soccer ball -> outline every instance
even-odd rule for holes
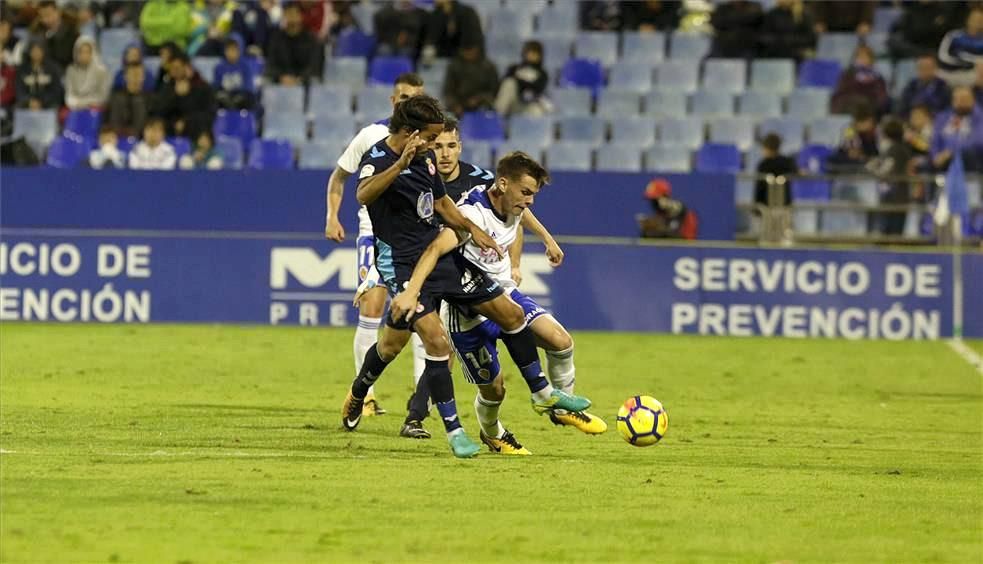
[[[622,437],[632,445],[641,447],[654,445],[663,438],[667,430],[669,421],[668,413],[660,402],[653,397],[643,395],[630,398],[620,407],[617,418],[617,428]]]

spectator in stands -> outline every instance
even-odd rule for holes
[[[624,3],[617,0],[587,0],[580,3],[580,25],[582,29],[594,31],[608,31],[617,32],[622,29]]]
[[[914,106],[919,105],[927,106],[933,113],[941,111],[948,107],[951,99],[951,93],[947,83],[936,76],[937,67],[935,57],[931,55],[921,55],[916,62],[916,76],[905,86],[898,104],[897,112],[903,117],[907,117]]]
[[[138,3],[127,0],[108,0],[104,2],[101,12],[102,19],[105,23],[105,27],[113,28],[126,27],[136,27],[139,23],[139,18],[142,5]]]
[[[941,2],[934,0],[920,0],[916,2],[903,2],[901,15],[892,28],[889,36],[888,45],[892,58],[898,59],[919,57],[925,55],[934,55],[945,34],[965,21],[965,6],[960,2]]]
[[[622,7],[623,13],[623,29],[627,31],[653,32],[658,31],[673,31],[679,26],[680,19],[679,12],[681,3],[676,0],[645,0],[641,2],[632,2],[624,3]]]
[[[938,171],[946,171],[955,151],[961,150],[966,170],[983,171],[983,111],[976,106],[972,91],[969,87],[961,86],[953,89],[952,96],[952,108],[936,117],[930,151],[933,166]]]
[[[112,89],[123,89],[125,85],[125,79],[124,75],[127,68],[132,65],[139,65],[145,69],[144,78],[144,91],[153,91],[155,88],[155,78],[149,73],[144,65],[142,50],[141,45],[134,43],[127,46],[123,53],[121,66],[113,78]]]
[[[502,79],[494,105],[497,112],[502,115],[522,114],[539,116],[548,112],[550,108],[544,96],[549,82],[547,72],[543,67],[543,45],[538,41],[527,41],[523,46],[521,62],[509,67]]]
[[[687,209],[683,202],[672,197],[671,185],[667,179],[657,178],[647,184],[644,196],[651,202],[652,214],[639,217],[640,236],[644,238],[665,238],[695,240],[698,236],[698,219],[695,213]]]
[[[328,31],[326,38],[327,41],[333,42],[341,32],[351,29],[359,30],[359,25],[352,10],[352,6],[359,0],[333,0],[330,4],[330,10],[327,17]]]
[[[110,97],[107,112],[104,119],[119,135],[128,137],[138,135],[147,120],[152,104],[151,94],[144,89],[146,72],[143,66],[135,63],[124,68],[124,87],[113,91]]]
[[[745,0],[731,0],[717,5],[711,16],[711,23],[715,32],[711,56],[725,58],[745,58],[754,56],[756,41],[763,17],[761,6],[756,2]]]
[[[903,205],[911,203],[911,189],[905,177],[915,174],[912,151],[904,141],[904,126],[900,120],[892,117],[886,120],[882,128],[883,149],[880,156],[868,163],[867,169],[882,179],[880,190],[880,204]],[[902,235],[904,231],[906,212],[891,211],[878,214],[881,232],[887,235]]]
[[[100,29],[98,22],[92,8],[92,3],[84,1],[82,2],[74,2],[62,3],[63,7],[63,17],[77,31],[78,35],[86,35],[90,37],[97,37]]]
[[[829,160],[830,165],[841,171],[846,171],[862,169],[870,159],[878,156],[878,143],[875,113],[869,105],[861,103],[854,108],[852,123],[845,129],[839,146]]]
[[[410,0],[399,0],[388,3],[373,16],[373,24],[377,42],[376,47],[376,54],[386,56],[406,56],[416,60],[422,42],[427,16],[426,11],[418,7]]]
[[[241,57],[242,46],[239,39],[235,37],[226,40],[224,59],[216,66],[213,86],[216,90],[216,99],[220,108],[251,110],[255,102],[255,81],[252,66]]]
[[[234,29],[243,29],[245,25],[236,4],[227,0],[207,0],[207,2],[197,4],[193,12],[192,18],[195,23],[189,38],[188,53],[194,56],[211,57],[218,57],[222,55],[226,39]]]
[[[889,110],[890,102],[886,81],[874,66],[874,51],[865,45],[860,45],[854,53],[853,64],[842,72],[831,99],[830,108],[832,113],[852,113],[858,104],[868,104],[873,107],[878,115],[884,114]]]
[[[975,73],[975,80],[972,88],[978,107],[983,107],[983,89],[983,60],[976,62],[974,69]]]
[[[467,44],[461,48],[460,53],[448,66],[444,87],[444,98],[448,108],[453,112],[459,115],[465,112],[491,109],[498,89],[498,78],[496,66],[487,59],[481,46],[477,44]]]
[[[143,140],[137,144],[129,154],[128,164],[130,169],[155,170],[173,170],[177,163],[176,153],[172,145],[165,141],[165,128],[164,121],[159,118],[151,118],[146,122],[143,132]]]
[[[210,131],[205,130],[198,135],[193,152],[189,155],[182,156],[180,164],[182,169],[197,169],[218,170],[223,168],[224,163],[223,158],[215,146],[214,139]]]
[[[58,65],[61,69],[65,69],[73,60],[73,54],[75,42],[78,37],[76,29],[63,20],[61,11],[53,0],[45,0],[39,4],[38,18],[32,28],[34,36],[45,42],[47,56]]]
[[[5,60],[8,64],[17,67],[21,62],[23,49],[25,45],[18,37],[13,34],[13,30],[12,23],[6,19],[0,19],[0,51],[2,51]]]
[[[169,73],[173,81],[158,94],[155,113],[166,120],[169,134],[196,139],[201,131],[210,129],[214,119],[215,109],[214,95],[211,87],[193,67],[189,57],[183,53],[174,57],[169,67]]]
[[[56,63],[47,58],[44,43],[35,40],[28,48],[26,57],[17,71],[17,88],[16,97],[18,106],[34,110],[59,108],[62,104],[63,100],[62,78],[60,70]]]
[[[7,109],[11,108],[15,102],[16,98],[16,67],[7,63],[5,51],[0,50],[0,108]]]
[[[464,44],[477,45],[483,49],[485,43],[480,19],[474,8],[457,0],[434,0],[434,9],[429,16],[426,27],[423,54],[424,60],[429,60],[435,57],[449,58],[457,55]]]
[[[81,36],[76,42],[74,63],[68,67],[65,77],[66,105],[70,110],[93,108],[101,109],[107,102],[110,94],[111,82],[109,72],[101,60],[95,41],[87,36]]]
[[[923,156],[928,154],[930,148],[933,135],[933,114],[927,106],[923,105],[916,105],[911,108],[905,134],[905,141],[914,154]]]
[[[755,189],[755,203],[763,205],[769,205],[769,184],[765,176],[770,175],[788,177],[797,174],[798,170],[795,159],[780,153],[782,139],[777,133],[768,133],[762,141],[762,158],[757,167],[758,178]],[[787,178],[786,182],[778,184],[783,191],[780,202],[782,206],[789,206],[792,200],[790,187],[791,179]]]
[[[155,82],[155,90],[159,92],[167,85],[171,83],[171,77],[169,72],[169,68],[171,63],[177,55],[183,52],[174,42],[165,42],[160,48],[158,52],[160,61],[160,64]]]
[[[149,0],[142,10],[140,16],[140,27],[146,47],[146,52],[150,54],[157,54],[165,43],[172,42],[183,50],[187,47],[188,39],[193,28],[192,14],[190,6],[185,0]]]
[[[247,7],[243,19],[244,27],[242,33],[248,47],[249,52],[255,55],[263,55],[266,51],[269,39],[278,26],[282,16],[282,10],[278,0],[262,0]]]
[[[302,24],[304,28],[322,43],[327,39],[332,21],[333,13],[331,9],[327,6],[325,0],[294,0],[300,10]]]
[[[767,58],[785,58],[800,61],[810,55],[815,48],[816,40],[812,18],[804,7],[802,0],[778,0],[773,8],[764,15],[759,36],[759,47],[760,55]]]
[[[870,0],[849,1],[839,0],[825,0],[823,1],[812,1],[807,4],[812,12],[815,23],[815,29],[817,33],[835,32],[840,33],[855,33],[861,36],[867,35],[870,31],[877,2]]]
[[[270,38],[267,50],[266,73],[274,83],[286,86],[295,86],[307,83],[313,77],[318,76],[319,72],[317,66],[319,61],[318,52],[321,48],[314,36],[304,28],[300,6],[295,3],[288,3],[283,10],[284,28],[276,30]]]
[[[975,78],[974,67],[977,61],[983,59],[983,7],[976,6],[971,10],[966,20],[965,28],[951,31],[945,35],[938,48],[938,57],[940,68],[939,75],[952,86],[972,84]]]
[[[98,137],[98,148],[91,151],[88,157],[88,164],[91,168],[96,169],[110,168],[113,169],[121,169],[126,167],[126,162],[125,155],[118,149],[118,137],[116,132],[110,124],[103,124],[100,129]]]

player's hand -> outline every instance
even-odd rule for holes
[[[511,272],[511,277],[514,282],[517,286],[521,285],[522,278],[521,269],[518,267],[512,267]]]
[[[414,293],[403,291],[396,295],[392,300],[390,306],[391,316],[394,321],[404,320],[408,322],[412,316],[416,313],[418,306],[418,296]]]
[[[376,287],[377,284],[376,281],[370,278],[366,278],[358,287],[354,296],[353,301],[353,306],[357,308],[360,304],[360,301],[365,294],[370,290]]]
[[[553,268],[557,268],[562,264],[564,257],[564,253],[555,240],[546,241],[546,254],[550,264]]]
[[[343,242],[345,237],[345,232],[343,227],[337,219],[329,217],[326,222],[325,235],[327,239],[337,242]]]
[[[476,227],[471,231],[472,241],[480,248],[484,250],[494,250],[500,258],[504,258],[504,252],[494,239],[481,229]]]
[[[408,167],[415,156],[419,147],[428,143],[427,141],[420,137],[420,133],[419,130],[415,130],[409,137],[403,150],[399,160],[400,167],[404,169]]]

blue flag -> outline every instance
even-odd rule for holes
[[[947,171],[945,182],[945,187],[948,203],[950,213],[965,216],[969,210],[967,188],[963,160],[961,155],[961,151],[955,151],[954,157]]]

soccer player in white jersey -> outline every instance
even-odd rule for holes
[[[563,326],[533,300],[519,291],[512,276],[513,262],[509,254],[492,256],[452,230],[444,230],[422,255],[405,290],[393,299],[391,306],[394,317],[415,311],[417,303],[416,295],[439,256],[453,251],[463,241],[462,254],[505,288],[511,298],[523,308],[526,318],[540,346],[547,351],[549,379],[555,388],[572,394],[574,385],[573,340]],[[459,206],[462,214],[486,232],[504,248],[510,248],[517,239],[522,225],[528,223],[532,231],[542,234],[553,248],[548,252],[552,263],[557,266],[562,260],[562,252],[543,227],[528,211],[541,187],[550,180],[542,166],[524,152],[512,152],[498,162],[497,178],[490,188],[473,190]],[[448,328],[467,379],[479,387],[475,407],[481,427],[481,439],[492,452],[506,454],[530,454],[500,422],[498,415],[505,392],[496,346],[501,330],[495,323],[483,317],[455,308],[451,312]],[[574,413],[553,410],[549,413],[554,424],[574,426],[587,434],[603,433],[607,427],[603,420],[586,412]],[[442,144],[439,136],[435,144]]]
[[[384,286],[375,284],[379,279],[374,260],[374,236],[371,222],[366,206],[361,206],[359,210],[359,232],[356,240],[359,284],[371,288],[359,294],[358,300],[359,318],[354,339],[355,374],[359,372],[367,351],[377,340],[388,295]],[[325,233],[327,238],[336,242],[344,242],[345,232],[338,215],[342,200],[345,181],[358,169],[362,156],[374,145],[389,135],[387,118],[366,126],[360,130],[340,157],[328,183],[326,228]],[[420,76],[414,73],[405,73],[396,78],[391,99],[393,106],[406,99],[424,93],[424,84]],[[414,334],[412,338],[414,358],[414,381],[418,381],[425,367],[425,352],[418,336]],[[365,400],[363,410],[365,416],[385,414],[376,399],[373,388]]]

